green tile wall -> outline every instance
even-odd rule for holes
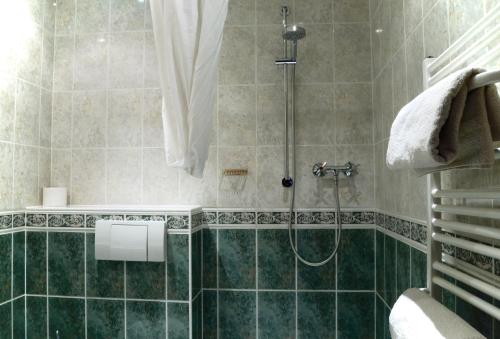
[[[0,305],[0,338],[11,338],[12,328],[12,308],[11,301],[10,301]]]
[[[121,338],[125,338],[125,328],[124,301],[118,300],[101,300],[89,299],[87,302],[87,336],[91,338],[101,339],[112,338],[120,339]]]
[[[335,231],[325,229],[303,230],[301,229],[297,231],[297,248],[302,257],[310,261],[318,261],[323,260],[330,254],[335,242]],[[335,290],[336,286],[336,261],[332,260],[321,267],[311,267],[304,264],[302,262],[298,262],[297,284],[299,289],[322,290]]]
[[[12,234],[6,234],[4,235],[0,235],[0,303],[6,302],[11,299],[12,273],[11,269],[12,267]]]
[[[271,291],[267,292],[258,292],[258,303],[259,307],[258,312],[258,321],[259,325],[258,330],[258,337],[263,339],[282,338],[294,338],[296,333],[295,329],[296,309],[295,305],[296,299],[295,293],[291,291],[287,292],[278,291],[276,292]]]
[[[127,319],[126,329],[127,333],[127,338],[132,339],[139,339],[146,338],[157,339],[165,337],[166,304],[161,302],[147,301],[127,301],[126,305]]]
[[[13,330],[13,338],[25,338],[25,303],[26,298],[23,296],[13,300],[12,303]]]
[[[167,237],[167,299],[172,300],[189,300],[189,295],[189,235],[172,234]]]
[[[94,255],[95,233],[46,231],[32,230],[0,235],[0,298],[0,338],[11,338],[11,331],[14,338],[56,338],[56,330],[61,338],[85,338],[85,332],[88,338],[129,338],[167,338],[189,338],[190,296],[189,286],[190,272],[189,251],[190,233],[168,234],[167,241],[169,256],[167,262],[138,262],[96,261]],[[193,281],[201,292],[202,274],[201,232],[197,232],[191,247],[194,260],[192,264]],[[202,318],[201,293],[199,293],[196,317],[197,331],[193,338],[201,338]],[[26,267],[26,288],[24,283]],[[171,323],[167,331],[167,321]]]
[[[294,338],[355,338],[359,335],[363,338],[374,338],[375,324],[375,232],[374,228],[358,229],[344,229],[343,234],[341,254],[323,267],[312,268],[301,263],[296,259],[289,245],[288,229],[279,227],[257,228],[243,228],[217,227],[203,230],[203,330],[204,338]],[[335,233],[333,229],[317,228],[299,229],[292,235],[301,255],[312,261],[326,258],[334,245]],[[340,314],[346,309],[351,309],[345,317]],[[342,326],[336,327],[338,320]]]
[[[25,294],[25,240],[26,232],[18,232],[13,234],[13,277],[12,281],[13,295],[14,298]]]
[[[249,291],[219,291],[219,338],[222,339],[247,338],[256,338],[256,293]]]
[[[50,297],[48,298],[49,308],[49,338],[64,338],[66,337],[81,338],[85,337],[85,300],[81,299]]]
[[[101,261],[95,260],[95,254],[94,250],[95,246],[95,234],[86,234],[86,268],[87,296],[90,297],[117,298],[124,298],[124,271],[124,262],[110,261]]]
[[[84,241],[85,237],[83,233],[65,233],[49,232],[48,237],[48,286],[50,295],[67,296],[78,296],[83,297],[85,294],[85,282]]]
[[[43,339],[47,337],[47,297],[37,297],[27,296],[26,301],[26,319],[27,337],[34,339]]]
[[[218,267],[219,275],[219,287],[223,288],[238,289],[242,289],[255,288],[256,284],[256,258],[255,254],[256,248],[256,240],[255,242],[256,232],[253,230],[233,230],[223,229],[219,231]]]
[[[375,280],[376,284],[375,315],[376,328],[375,333],[377,339],[389,339],[390,335],[388,325],[390,310],[399,295],[403,293],[407,288],[414,287],[421,288],[426,287],[426,254],[420,250],[377,229],[375,237],[376,241],[375,246],[376,273]]]
[[[288,231],[281,229],[266,229],[257,231],[258,237],[258,287],[261,289],[293,289],[295,285],[295,258],[290,246]]]
[[[299,292],[297,296],[298,313],[297,316],[297,338],[304,338],[319,339],[324,338],[335,338],[336,328],[335,317],[336,319],[336,293],[332,292]]]
[[[47,294],[47,232],[26,232],[26,294]]]

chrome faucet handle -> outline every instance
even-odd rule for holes
[[[350,161],[346,163],[346,169],[344,170],[344,174],[348,177],[352,176],[354,172],[353,164]]]
[[[324,163],[317,163],[313,165],[313,169],[312,170],[314,175],[320,177],[324,176],[325,175],[325,171],[324,170],[327,164],[327,162],[322,162]]]

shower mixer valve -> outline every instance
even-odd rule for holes
[[[328,165],[326,161],[322,163],[317,163],[313,165],[312,171],[314,175],[318,177],[322,177],[331,173],[334,177],[338,176],[339,172],[344,173],[348,178],[354,174],[354,168],[352,163],[348,162],[344,165]]]

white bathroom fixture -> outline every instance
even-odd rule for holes
[[[67,207],[67,187],[43,187],[43,207],[47,208],[47,207],[51,208],[58,207]]]
[[[143,261],[160,262],[165,261],[165,223],[162,221],[134,221],[112,220],[99,220],[96,222],[95,241],[95,256],[97,260]]]
[[[448,248],[465,250],[492,260],[500,260],[500,231],[494,227],[500,218],[500,210],[497,206],[500,199],[500,190],[495,187],[478,187],[466,189],[443,189],[440,172],[428,175],[428,229],[427,286],[431,296],[440,301],[444,290],[450,292],[464,301],[500,321],[500,308],[492,300],[500,298],[500,279],[493,271],[484,270],[443,250]],[[428,88],[457,69],[469,65],[480,67],[491,65],[496,68],[498,56],[500,56],[500,46],[492,43],[499,34],[497,21],[500,17],[500,3],[480,22],[473,27],[437,58],[429,58],[424,61],[424,89]],[[469,89],[500,83],[500,70],[496,69],[476,75],[469,84]],[[469,202],[475,203],[479,200],[488,201],[488,206],[477,207]],[[470,292],[470,288],[484,293],[488,298],[481,298]],[[496,152],[495,157],[498,161],[500,152]],[[483,219],[490,219],[489,223],[485,223]],[[458,283],[450,283],[450,278]]]

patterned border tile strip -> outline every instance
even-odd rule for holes
[[[419,243],[425,245],[427,244],[427,227],[424,225],[418,223],[412,222],[388,215],[385,215],[381,213],[375,213],[375,223],[383,228],[402,236],[408,239]]]
[[[128,221],[165,221],[166,217],[167,216],[161,215],[148,215],[142,214],[140,215],[126,215],[125,218]]]
[[[187,215],[167,215],[167,222],[166,222],[168,229],[188,229],[189,227],[189,216]]]
[[[212,225],[217,224],[217,212],[213,211],[209,211],[211,212],[203,212],[203,223],[208,225]]]
[[[372,212],[366,211],[358,211],[348,212],[342,211],[341,214],[341,220],[343,224],[351,224],[355,225],[362,224],[374,224],[375,219],[374,217],[374,213]]]
[[[334,224],[336,221],[336,213],[327,211],[321,212],[297,212],[297,224]]]
[[[425,245],[427,242],[427,227],[423,225],[415,223],[411,223],[411,239]]]
[[[31,227],[46,227],[47,225],[47,214],[29,213],[26,216],[26,226]]]
[[[87,214],[86,217],[86,227],[91,228],[95,228],[96,221],[99,220],[124,220],[124,215],[118,214]]]
[[[26,217],[25,213],[17,213],[13,215],[13,227],[15,228],[24,227],[26,224]]]
[[[13,216],[10,214],[6,215],[0,215],[0,229],[5,229],[12,228],[13,224]]]
[[[81,228],[85,227],[85,214],[48,214],[48,227],[66,227]]]
[[[218,224],[239,224],[237,225],[246,224],[255,224],[256,222],[256,212],[218,212]]]
[[[195,228],[200,226],[203,224],[204,214],[202,213],[198,213],[191,216],[191,228]]]
[[[257,224],[288,224],[289,220],[290,214],[289,212],[257,212]],[[295,219],[295,213],[292,213],[292,220],[294,223]]]

